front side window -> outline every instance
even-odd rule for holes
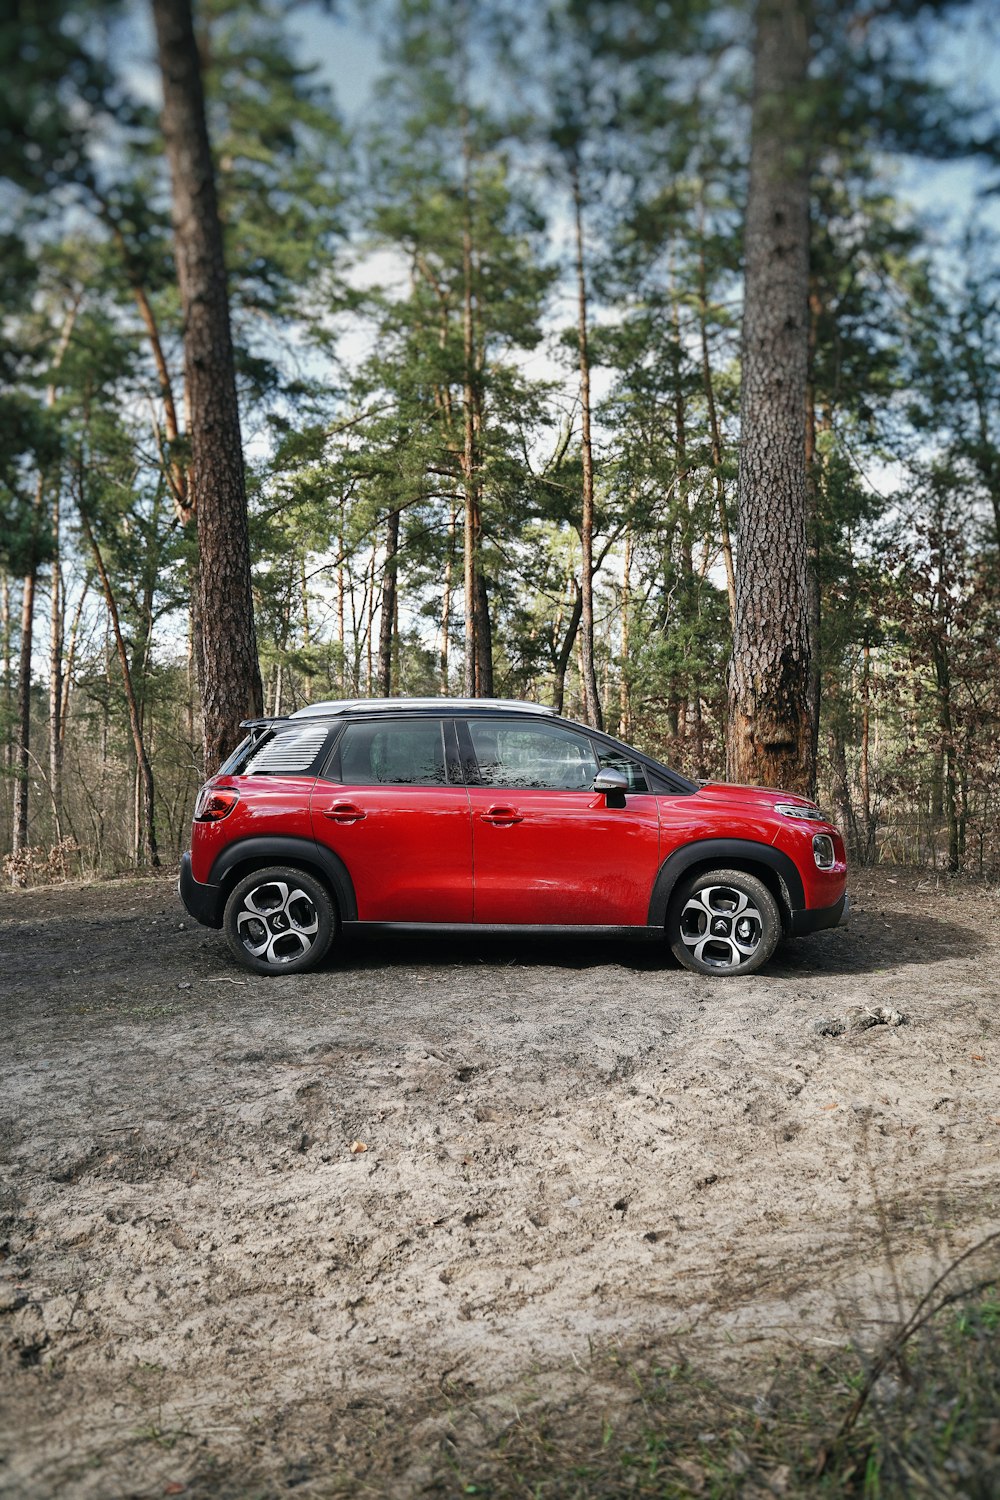
[[[438,786],[447,784],[441,722],[437,720],[397,720],[353,723],[347,725],[340,740],[338,752],[339,772],[335,771],[336,779],[345,785],[393,785]]]
[[[598,770],[597,758],[589,739],[556,725],[538,725],[490,719],[469,722],[469,727],[478,767],[480,784],[500,788],[550,790],[586,790],[592,786]]]
[[[628,777],[628,790],[632,792],[648,792],[649,784],[644,770],[641,765],[616,748],[597,743],[597,753],[601,768],[618,771]]]

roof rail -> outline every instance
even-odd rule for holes
[[[308,704],[291,715],[292,719],[364,713],[397,712],[410,709],[453,711],[499,710],[550,716],[555,715],[555,710],[547,706],[514,699],[427,697],[364,698],[327,700]]]

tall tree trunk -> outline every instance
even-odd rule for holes
[[[565,682],[567,670],[577,636],[582,615],[582,596],[581,591],[574,581],[574,598],[571,612],[565,635],[555,665],[553,699],[556,712],[561,714],[564,708]]]
[[[143,840],[150,864],[157,869],[160,864],[157,845],[155,821],[154,780],[144,741],[139,708],[121,627],[117,604],[96,536],[83,504],[79,508],[81,524],[94,558],[103,591],[117,650],[127,704],[136,760],[137,774],[141,779],[143,798]]]
[[[806,527],[808,552],[807,595],[812,647],[808,692],[808,709],[815,757],[819,742],[821,703],[820,681],[821,663],[821,588],[819,566],[820,517],[820,461],[817,443],[817,423],[815,377],[815,363],[822,304],[818,293],[811,289],[809,297],[805,423]]]
[[[0,638],[2,642],[2,707],[4,736],[3,765],[5,771],[9,771],[12,763],[13,744],[10,732],[13,702],[12,679],[12,643],[10,579],[6,569],[0,569]]]
[[[710,431],[714,482],[726,579],[731,631],[735,632],[736,604],[735,576],[729,517],[722,466],[722,446],[708,341],[708,287],[704,240],[704,199],[699,198],[698,305],[702,374]]]
[[[630,685],[631,679],[630,658],[631,597],[632,527],[630,523],[626,526],[622,592],[621,663],[619,686],[619,714],[618,735],[627,741],[631,735],[631,696]]]
[[[53,843],[60,843],[62,839],[62,755],[63,742],[60,723],[62,702],[63,650],[63,617],[60,521],[60,501],[58,493],[53,498],[52,529],[53,558],[51,568],[50,603],[49,696],[49,717],[48,732],[49,786],[53,820]]]
[[[462,237],[463,291],[462,315],[463,337],[463,446],[461,462],[464,493],[464,541],[463,569],[465,621],[464,687],[465,695],[472,698],[477,693],[477,651],[476,628],[477,618],[478,482],[475,434],[476,391],[472,233],[471,147],[467,107],[463,108],[462,130],[464,215]]]
[[[307,581],[305,561],[304,557],[299,559],[299,584],[301,609],[303,645],[307,654],[303,685],[303,698],[306,703],[311,702],[312,692],[312,673],[308,655],[311,644],[311,632]]]
[[[861,846],[861,862],[869,866],[875,862],[875,821],[872,802],[870,764],[871,754],[871,691],[870,687],[871,671],[870,646],[866,640],[863,648],[862,697],[862,716],[859,773],[859,789],[860,793],[863,840],[859,842]]]
[[[815,750],[809,698],[813,650],[806,509],[805,419],[808,339],[809,175],[804,142],[803,105],[807,97],[809,37],[803,0],[758,0],[750,178],[745,235],[745,297],[742,343],[741,439],[739,470],[739,542],[736,566],[736,622],[729,676],[728,774],[732,780],[768,784],[794,793],[814,794]]]
[[[591,417],[590,367],[588,333],[588,299],[584,247],[581,186],[578,160],[574,159],[571,166],[571,188],[573,205],[577,286],[577,331],[581,420],[582,496],[581,537],[582,551],[581,574],[581,595],[582,609],[580,629],[581,664],[586,722],[598,729],[604,728],[594,663],[594,566],[593,551],[594,529],[594,480]]]
[[[486,578],[481,570],[477,569],[475,583],[476,655],[476,696],[489,698],[493,696],[494,688],[492,645],[492,634]]]
[[[33,508],[28,566],[23,583],[19,675],[16,717],[16,740],[14,760],[15,793],[11,850],[16,854],[28,846],[28,832],[31,707],[31,672],[39,541],[45,490],[45,474],[38,473]],[[55,377],[66,354],[78,314],[82,293],[77,293],[67,311],[51,368],[51,378],[46,388],[45,405],[50,410],[54,407],[57,393]]]
[[[398,509],[390,511],[386,521],[386,537],[380,617],[378,665],[378,692],[386,698],[392,694],[393,641],[396,616],[398,544],[399,539],[400,513]]]
[[[14,760],[15,792],[12,837],[12,851],[15,856],[28,847],[29,815],[29,787],[31,708],[31,671],[36,577],[37,571],[33,561],[22,582],[22,599],[18,687],[16,705],[16,736]],[[43,478],[38,476],[35,511],[40,511],[43,493]]]
[[[440,670],[442,692],[447,694],[449,685],[449,639],[451,608],[452,576],[454,565],[457,515],[454,504],[450,512],[447,553],[442,596]]]
[[[79,636],[85,603],[92,583],[92,575],[88,572],[84,579],[74,612],[66,646],[63,671],[62,698],[59,717],[60,757],[61,763],[64,758],[66,731],[69,716],[70,702],[77,643]]]
[[[172,185],[176,259],[184,323],[185,384],[189,403],[192,462],[200,558],[203,668],[202,689],[206,769],[212,770],[240,740],[240,719],[261,714],[263,697],[253,616],[246,494],[226,275],[213,165],[207,131],[200,62],[194,33],[190,0],[152,0],[163,86],[163,127]]]

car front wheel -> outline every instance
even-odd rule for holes
[[[676,959],[691,971],[719,976],[743,975],[755,972],[770,958],[782,934],[781,916],[775,896],[759,878],[741,871],[721,869],[702,873],[683,884],[673,899],[667,919],[667,937]]]
[[[323,959],[335,934],[336,920],[332,899],[324,886],[313,876],[293,867],[276,867],[256,871],[237,882],[226,903],[223,927],[231,952],[240,964],[253,972],[268,975],[298,973],[314,968]]]

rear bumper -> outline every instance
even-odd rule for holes
[[[849,910],[849,898],[846,892],[837,903],[827,907],[795,911],[791,913],[790,934],[796,936],[835,927],[846,921]]]
[[[188,913],[201,924],[213,928],[221,928],[223,922],[224,898],[221,887],[197,882],[192,875],[190,851],[182,854],[178,884],[178,894]]]

